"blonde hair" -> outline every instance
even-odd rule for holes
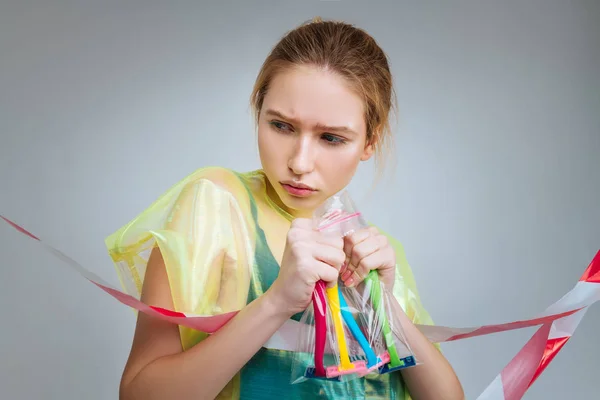
[[[367,141],[374,146],[376,166],[381,169],[386,154],[391,150],[393,138],[390,122],[391,112],[395,109],[396,101],[392,77],[387,56],[373,38],[363,30],[345,22],[325,21],[318,17],[288,32],[275,46],[264,62],[258,74],[251,96],[251,105],[257,122],[270,83],[276,74],[284,69],[299,65],[310,65],[334,72],[345,78],[351,87],[364,99],[365,109],[365,120],[367,128]]]

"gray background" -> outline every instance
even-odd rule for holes
[[[105,237],[146,207],[167,188],[200,166],[221,165],[244,171],[259,167],[248,99],[256,73],[272,45],[287,30],[316,15],[346,20],[369,30],[389,54],[396,80],[400,108],[395,169],[368,195],[358,189],[373,182],[372,163],[362,168],[351,187],[358,203],[370,219],[403,241],[426,306],[438,324],[465,326],[502,322],[536,315],[572,288],[600,245],[600,1],[539,1],[317,2],[201,2],[17,1],[0,5],[0,210],[112,283],[118,283],[103,243]],[[135,314],[6,226],[0,223],[0,247],[3,257],[0,281],[0,399],[114,399],[133,332]],[[592,307],[573,338],[527,394],[526,399],[597,398],[600,309]],[[462,380],[468,398],[475,398],[530,337],[533,328],[443,345],[444,350]]]

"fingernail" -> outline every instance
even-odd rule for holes
[[[345,285],[348,287],[352,287],[354,283],[354,278],[351,278],[346,281],[345,280]]]
[[[342,275],[341,277],[342,281],[346,281],[347,278],[351,276],[352,272],[350,270],[346,270]]]

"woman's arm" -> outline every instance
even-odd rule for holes
[[[249,304],[221,329],[184,353],[182,350],[178,326],[140,313],[138,319],[131,352],[122,377],[120,388],[120,399],[125,400],[179,399],[214,399],[234,376],[289,317],[287,313],[282,311],[271,299],[271,294],[267,293],[255,301]],[[157,246],[152,252],[147,267],[142,294],[142,301],[149,304],[173,310],[173,304],[164,262]]]
[[[280,270],[277,278],[265,294],[246,306],[222,328],[187,351],[182,351],[178,326],[149,317],[140,313],[130,356],[122,377],[120,392],[120,400],[187,399],[214,399],[235,375],[285,322],[293,315],[304,310],[310,304],[315,283],[319,281],[334,282],[338,279],[339,271],[345,257],[341,238],[329,238],[313,230],[312,220],[297,218],[293,223],[288,233]],[[147,264],[142,293],[142,302],[173,310],[173,304],[164,261],[159,249],[155,247]]]
[[[404,312],[398,303],[392,302],[392,306],[398,305],[394,312],[398,317],[408,342],[420,365],[403,370],[402,374],[412,398],[416,400],[464,400],[464,393],[462,387],[450,364],[436,347],[423,335]],[[381,281],[391,293],[397,272],[396,251],[391,245],[387,236],[380,233],[376,227],[369,227],[344,237],[344,249],[348,261],[341,271],[341,278],[347,286],[355,286],[365,278],[371,270],[377,270]]]
[[[404,312],[400,311],[395,313],[399,319],[408,343],[420,365],[412,367],[402,370],[402,375],[410,393],[412,398],[416,400],[462,400],[465,398],[462,386],[450,364],[442,354],[419,330],[412,322]]]

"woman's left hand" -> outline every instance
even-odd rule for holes
[[[346,236],[344,239],[344,251],[346,255],[346,261],[340,272],[341,279],[347,287],[353,287],[363,281],[371,270],[377,270],[379,274],[380,279],[388,290],[392,290],[395,278],[396,262],[396,255],[386,236],[382,234],[374,227],[370,227]]]

